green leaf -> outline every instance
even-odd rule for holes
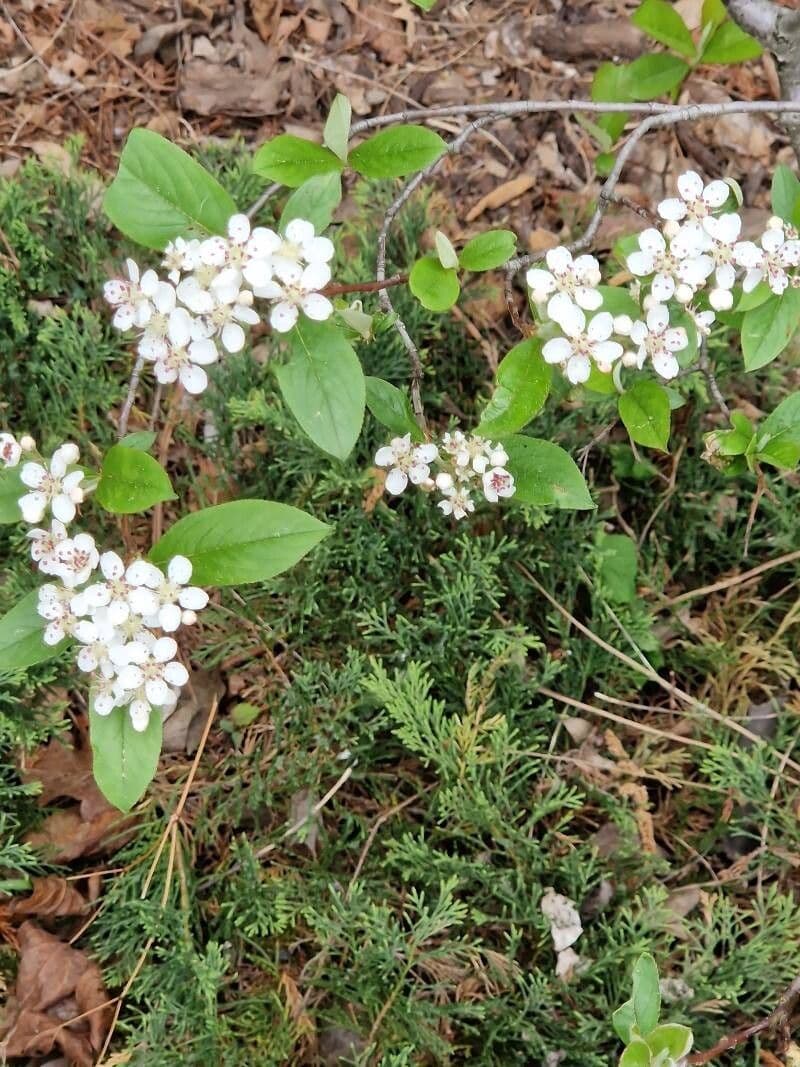
[[[426,12],[431,10],[436,2],[436,0],[411,0],[412,4],[413,3],[422,10]]]
[[[632,98],[637,101],[646,101],[655,99],[671,91],[680,85],[691,69],[684,60],[666,53],[658,53],[640,57],[628,65],[627,72],[628,85]]]
[[[644,380],[637,383],[619,398],[618,406],[619,414],[632,440],[638,444],[666,451],[670,428],[670,407],[669,398],[663,387],[652,381]]]
[[[518,432],[542,409],[549,393],[552,377],[552,366],[546,363],[541,355],[542,341],[537,338],[530,338],[522,342],[509,351],[498,366],[494,392],[483,413],[476,432],[482,436],[501,438]]]
[[[366,388],[366,404],[373,416],[395,435],[402,436],[410,432],[413,441],[424,441],[424,435],[414,416],[410,401],[406,393],[383,379],[367,376],[365,380]]]
[[[773,213],[791,224],[796,225],[798,220],[800,209],[800,181],[792,169],[783,163],[776,167],[772,182],[771,199]]]
[[[104,458],[95,495],[98,503],[106,510],[115,514],[132,514],[143,511],[158,503],[175,498],[168,475],[155,458],[137,448],[130,448],[120,443],[109,449]]]
[[[444,312],[455,304],[460,294],[460,286],[456,270],[444,268],[437,257],[426,256],[416,262],[412,268],[409,278],[409,286],[412,292],[424,307],[435,312]]]
[[[20,467],[0,468],[0,524],[7,524],[21,522],[22,515],[18,500],[30,491],[20,480]]]
[[[633,973],[633,1001],[636,1025],[640,1034],[645,1038],[657,1025],[660,1012],[661,1000],[657,965],[652,955],[644,952],[639,958],[634,966]]]
[[[164,567],[174,555],[185,555],[193,564],[192,582],[202,586],[224,586],[267,580],[290,568],[320,542],[330,531],[331,527],[304,512],[285,504],[260,500],[241,500],[210,507],[185,516],[172,526],[151,549],[149,557],[153,563]]]
[[[614,316],[626,314],[635,319],[641,317],[642,313],[639,304],[631,295],[628,287],[601,285],[597,287],[603,301],[600,311],[607,311]]]
[[[695,57],[695,46],[691,33],[678,12],[668,0],[645,0],[631,17],[633,23],[652,38],[691,60]]]
[[[763,51],[762,47],[756,39],[744,31],[733,21],[728,19],[716,28],[703,50],[702,63],[735,64],[759,57]]]
[[[766,282],[762,281],[752,290],[748,293],[743,292],[735,308],[735,311],[742,312],[750,310],[759,306],[767,301],[774,295]]]
[[[459,256],[459,262],[462,269],[474,272],[480,272],[494,269],[503,265],[513,256],[516,249],[516,235],[510,230],[499,229],[484,232],[471,239],[464,247]]]
[[[211,174],[179,148],[153,131],[139,128],[130,133],[120,159],[117,175],[105,195],[103,207],[106,214],[122,233],[146,247],[161,249],[170,241],[190,230],[199,230],[210,233],[225,234],[229,217],[237,212],[234,201]]]
[[[441,265],[446,269],[458,268],[459,264],[458,256],[452,243],[446,235],[441,231],[437,230],[434,237],[437,257]]]
[[[252,163],[255,172],[271,180],[293,188],[300,186],[312,176],[342,171],[343,165],[341,159],[329,149],[308,140],[288,134],[282,134],[263,144],[256,153]]]
[[[262,713],[262,709],[250,703],[241,703],[234,706],[230,713],[231,718],[235,726],[242,728],[248,726],[258,718]]]
[[[664,1024],[658,1026],[647,1035],[646,1041],[653,1055],[658,1055],[664,1051],[674,1061],[681,1061],[691,1050],[693,1043],[693,1035],[690,1028],[679,1024]]]
[[[130,449],[137,449],[145,452],[149,451],[156,439],[157,435],[154,431],[136,431],[125,436],[118,444]]]
[[[758,450],[760,459],[782,469],[793,469],[800,460],[800,393],[796,392],[787,396],[760,426],[759,439],[768,434],[769,440]]]
[[[584,389],[602,396],[608,396],[617,395],[617,389],[614,381],[612,372],[604,372],[600,371],[596,364],[592,363],[589,377],[583,385]]]
[[[10,611],[0,618],[0,673],[24,668],[47,660],[55,656],[63,645],[51,646],[44,643],[43,634],[47,622],[37,613],[38,590],[34,589],[17,603]]]
[[[716,28],[729,17],[723,0],[704,0],[702,8],[701,21],[704,28],[710,25],[714,28]]]
[[[650,1067],[651,1063],[651,1055],[649,1047],[645,1041],[638,1037],[634,1037],[631,1042],[621,1055],[619,1062],[619,1067]]]
[[[342,197],[341,176],[337,171],[311,177],[291,193],[285,204],[280,218],[279,229],[283,233],[289,222],[296,218],[305,219],[313,223],[316,234],[322,233],[330,224]]]
[[[606,61],[598,67],[593,79],[591,90],[591,100],[598,102],[628,102],[632,100],[627,73],[627,66]],[[598,126],[608,135],[613,143],[619,138],[630,116],[627,112],[616,112],[599,116],[596,121]]]
[[[145,731],[134,730],[128,708],[114,708],[109,715],[101,716],[95,711],[90,693],[90,737],[93,755],[93,775],[100,790],[109,802],[123,812],[129,811],[143,795],[155,775],[162,744],[162,717],[159,709],[152,709]]]
[[[518,435],[506,439],[503,443],[509,457],[508,468],[515,478],[516,490],[513,500],[520,503],[580,510],[595,508],[583,475],[567,452],[550,441]]]
[[[788,345],[800,321],[800,290],[789,287],[782,296],[774,296],[759,306],[745,313],[742,324],[741,339],[745,369],[749,371],[757,370],[773,361]]]
[[[623,1043],[628,1044],[631,1039],[631,1030],[635,1023],[635,1019],[633,1003],[632,999],[631,998],[612,1013],[612,1025],[617,1035]]]
[[[601,532],[598,543],[597,575],[609,600],[619,603],[632,603],[636,598],[636,579],[638,564],[637,551],[634,542],[626,534],[606,534]]]
[[[350,153],[349,164],[363,176],[374,179],[400,177],[419,171],[432,163],[445,153],[447,145],[437,133],[422,126],[410,125],[398,125],[377,133],[362,143]]]
[[[339,459],[344,459],[349,455],[360,433],[365,409],[365,387],[362,367],[353,349],[340,329],[328,322],[315,322],[302,317],[289,336],[291,348],[289,361],[276,368],[276,376],[285,401],[304,431],[318,447]]]
[[[349,98],[338,92],[333,101],[324,127],[323,138],[324,145],[330,149],[343,163],[347,163],[349,136],[352,110]]]

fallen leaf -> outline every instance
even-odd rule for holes
[[[18,936],[20,957],[15,989],[8,1002],[0,1051],[3,1057],[24,1056],[44,1056],[57,1049],[79,1067],[92,1067],[96,1052],[101,1047],[110,1022],[110,1008],[100,969],[82,950],[76,949],[27,920],[20,928]]]
[[[183,68],[179,94],[182,107],[200,115],[209,116],[222,113],[256,117],[279,114],[281,110],[279,102],[285,80],[276,64],[272,67],[269,77],[257,76],[237,69],[229,65],[214,64],[201,59],[191,59]]]
[[[148,28],[135,44],[133,52],[135,58],[141,60],[155,55],[158,50],[163,44],[176,36],[195,22],[187,17],[170,22],[153,25]]]
[[[218,674],[201,670],[195,670],[190,673],[190,677],[175,708],[164,722],[162,748],[164,752],[185,752],[190,755],[196,752],[213,699],[222,697],[225,691],[225,686]]]
[[[78,890],[66,879],[56,876],[48,876],[33,879],[31,896],[21,899],[16,897],[8,906],[8,913],[13,918],[32,916],[42,917],[57,917],[81,914],[86,910],[87,902]]]
[[[540,903],[541,910],[548,922],[553,940],[556,952],[561,953],[575,943],[582,933],[582,926],[580,916],[574,902],[561,894],[556,893],[552,887],[547,887]]]
[[[469,211],[466,216],[466,221],[472,222],[487,210],[498,208],[514,200],[523,194],[535,184],[534,175],[524,174],[500,185],[481,198]]]

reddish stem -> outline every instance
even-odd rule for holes
[[[408,281],[408,275],[404,274],[388,278],[380,282],[376,281],[347,284],[330,284],[321,291],[328,297],[350,293],[379,291],[391,287],[403,284]]]

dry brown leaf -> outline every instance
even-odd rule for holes
[[[77,950],[28,920],[19,929],[20,961],[14,993],[9,1000],[0,1052],[5,1056],[44,1056],[57,1049],[79,1067],[92,1067],[96,1052],[101,1046],[110,1021],[110,1006],[102,1007],[108,999],[99,967],[81,950]],[[68,1022],[80,1015],[85,1016],[73,1023]]]
[[[164,724],[162,748],[164,752],[185,752],[191,755],[196,751],[213,700],[222,696],[225,691],[225,687],[218,673],[195,670],[190,673],[189,680],[175,709],[170,713]]]
[[[139,60],[154,56],[161,46],[192,25],[195,21],[186,17],[170,22],[157,24],[149,27],[137,41],[133,50],[134,57]]]
[[[272,64],[269,77],[259,76],[235,68],[229,65],[214,64],[200,59],[192,59],[183,67],[179,94],[182,107],[201,115],[229,114],[256,117],[279,114],[281,110],[279,101],[287,74],[282,75],[276,63]]]
[[[472,222],[487,210],[494,209],[509,203],[522,195],[534,185],[535,179],[533,175],[523,174],[500,185],[481,198],[469,211],[466,216],[466,221]]]
[[[66,879],[56,876],[46,876],[33,879],[31,896],[21,899],[14,899],[8,906],[8,912],[11,917],[16,919],[29,916],[46,917],[58,917],[81,914],[86,910],[87,902],[78,890]]]

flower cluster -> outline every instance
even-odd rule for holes
[[[466,435],[460,431],[443,434],[440,445],[431,442],[414,444],[410,434],[392,439],[389,445],[381,447],[375,455],[375,464],[388,469],[384,486],[391,495],[400,495],[410,482],[429,492],[438,490],[441,495],[438,505],[442,512],[459,520],[475,510],[474,492],[479,491],[486,501],[494,503],[515,493],[514,478],[506,468],[508,456],[504,449],[477,435]],[[430,466],[437,462],[440,468],[433,477]]]
[[[617,363],[641,369],[648,361],[659,376],[669,380],[679,373],[678,353],[690,346],[686,324],[693,325],[699,337],[707,334],[718,312],[733,308],[733,288],[742,272],[742,288],[748,293],[764,280],[774,294],[782,294],[789,285],[800,285],[800,241],[796,232],[780,218],[771,218],[758,243],[740,240],[742,221],[738,212],[724,210],[732,194],[731,185],[718,179],[706,185],[698,174],[690,170],[677,178],[679,197],[663,200],[658,206],[662,229],[651,227],[638,234],[638,249],[626,257],[627,268],[644,288],[642,320],[603,311],[599,265],[593,256],[573,257],[564,246],[550,250],[545,257],[547,269],[533,268],[526,274],[531,296],[542,318],[556,324],[562,336],[550,337],[542,347],[545,361],[559,365],[572,384],[587,382],[594,367],[607,374]]]
[[[94,711],[105,716],[116,707],[127,708],[134,728],[139,731],[146,729],[152,707],[167,711],[176,704],[180,689],[188,680],[188,671],[177,658],[177,643],[171,635],[181,626],[196,622],[196,612],[208,604],[208,593],[189,584],[193,567],[187,558],[178,555],[169,562],[166,575],[147,560],[137,559],[127,565],[115,552],[100,553],[91,534],[67,530],[83,498],[84,472],[78,468],[79,450],[72,442],[61,445],[46,462],[36,454],[36,443],[27,435],[18,441],[9,432],[0,434],[0,457],[5,467],[18,467],[24,455],[34,456],[22,464],[19,478],[30,491],[18,500],[23,519],[32,525],[43,521],[49,511],[49,525],[28,530],[31,556],[40,573],[54,579],[39,588],[38,613],[47,621],[43,641],[52,646],[71,636],[79,646],[76,657],[77,667],[89,675]]]
[[[227,237],[216,236],[205,239],[176,239],[165,248],[163,263],[168,281],[151,269],[143,273],[132,259],[127,260],[127,278],[106,281],[103,296],[114,309],[113,324],[120,331],[136,330],[138,355],[153,363],[155,378],[164,385],[178,381],[189,393],[200,394],[209,382],[204,367],[219,360],[221,349],[232,354],[241,350],[246,342],[244,327],[257,324],[261,318],[253,306],[256,298],[270,300],[269,322],[273,329],[286,333],[296,324],[300,312],[320,322],[333,313],[333,304],[320,291],[330,282],[334,246],[328,238],[317,236],[312,223],[298,218],[289,222],[283,236],[265,227],[252,228],[247,215],[236,214],[228,222]]]

